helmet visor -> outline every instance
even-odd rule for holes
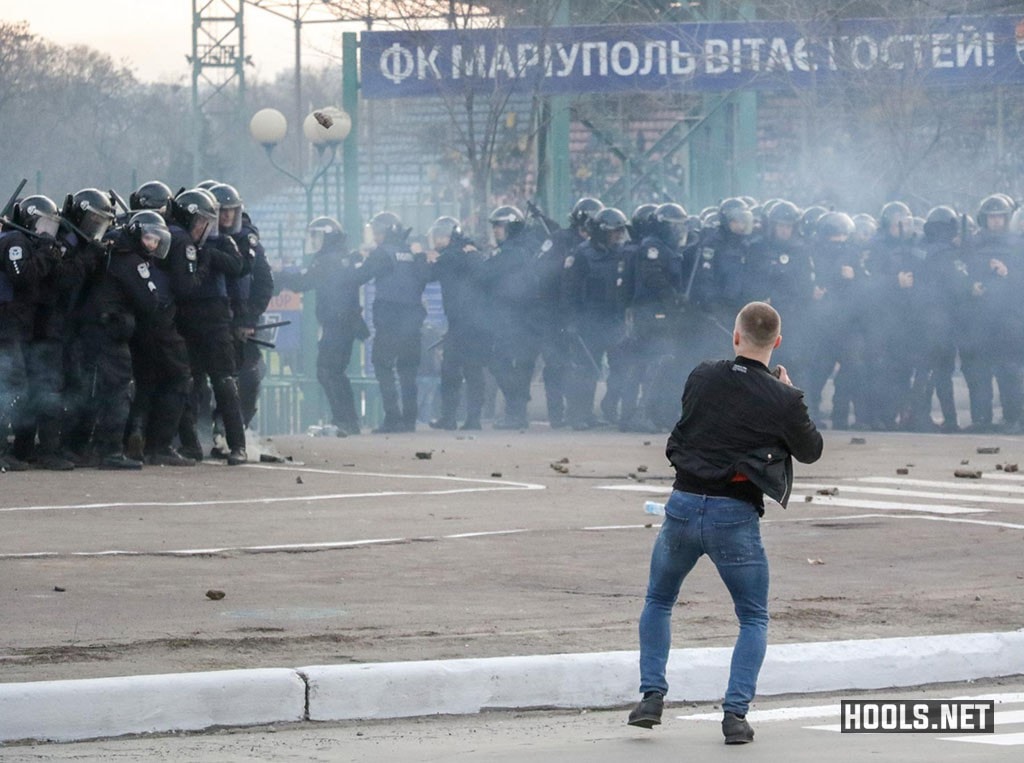
[[[326,235],[324,230],[319,228],[314,228],[307,231],[305,246],[306,253],[318,253],[323,247]]]
[[[166,258],[169,251],[171,240],[171,235],[169,231],[166,227],[153,224],[154,225],[143,225],[140,234],[140,242],[147,255],[155,259],[162,260]]]
[[[112,222],[112,216],[99,213],[92,210],[87,210],[83,216],[79,227],[86,236],[94,241],[99,241],[104,237]]]
[[[53,215],[40,215],[35,220],[33,226],[34,233],[55,238],[59,230],[60,224],[60,220],[59,216]]]
[[[242,210],[241,206],[231,206],[227,207],[221,206],[219,213],[218,229],[222,234],[234,235],[240,233],[242,226]]]

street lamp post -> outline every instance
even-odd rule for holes
[[[288,124],[284,114],[273,108],[262,109],[252,116],[249,127],[252,138],[264,148],[269,162],[277,170],[298,184],[304,190],[306,223],[313,219],[313,196],[316,185],[336,160],[338,147],[350,135],[351,119],[345,111],[336,107],[326,107],[312,111],[303,122],[302,128],[305,136],[317,150],[317,164],[308,181],[279,164],[274,157],[274,149],[286,136]],[[315,293],[311,291],[302,294],[301,363],[303,377],[302,384],[304,399],[309,404],[303,407],[303,427],[319,418],[319,388],[314,370],[318,332],[315,311]],[[303,251],[303,264],[308,266],[309,252]]]

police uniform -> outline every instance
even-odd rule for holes
[[[489,357],[491,338],[485,319],[485,306],[481,298],[478,278],[483,256],[472,242],[460,235],[454,235],[446,247],[439,250],[437,260],[431,267],[431,278],[440,284],[444,311],[447,323],[440,374],[441,396],[441,416],[435,427],[454,430],[462,385],[465,379],[466,397],[466,418],[462,429],[479,429],[484,397],[484,369]]]
[[[386,418],[380,428],[384,432],[414,431],[418,413],[417,387],[416,378],[420,362],[422,325],[427,313],[422,303],[422,294],[430,276],[425,253],[413,253],[401,234],[392,233],[369,253],[361,269],[359,280],[363,283],[374,280],[374,300],[372,309],[373,333],[372,360]]]
[[[346,434],[358,434],[360,429],[353,391],[347,372],[355,341],[369,338],[369,330],[363,318],[360,297],[362,259],[359,252],[348,252],[342,247],[325,243],[323,248],[315,254],[308,269],[303,273],[279,273],[276,280],[279,287],[298,292],[315,290],[316,317],[322,328],[317,357],[317,377],[330,407],[333,424]]]

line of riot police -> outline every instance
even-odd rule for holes
[[[247,462],[245,428],[255,413],[261,374],[253,334],[273,292],[272,274],[256,230],[233,186],[211,181],[175,194],[162,182],[151,181],[135,189],[126,205],[116,193],[87,188],[67,196],[62,207],[46,196],[32,195],[12,204],[0,230],[0,434],[4,436],[0,468],[68,470],[87,465],[113,469],[139,469],[143,465],[190,466],[205,457],[198,429],[204,389],[212,389],[218,429],[224,433],[210,453],[234,465]]]
[[[514,206],[500,206],[488,216],[495,246],[489,252],[469,239],[453,217],[438,218],[422,243],[389,211],[370,220],[374,241],[369,253],[352,250],[336,219],[320,218],[309,225],[314,263],[304,274],[282,274],[278,284],[298,290],[315,289],[323,334],[318,371],[341,434],[360,431],[345,370],[354,341],[370,335],[359,305],[360,286],[375,282],[373,363],[386,416],[379,432],[415,431],[423,288],[438,280],[449,330],[442,341],[440,412],[431,427],[455,430],[465,388],[464,429],[480,429],[484,397],[484,369],[489,369],[504,400],[504,413],[493,425],[499,429],[526,429],[532,380],[540,360],[549,424],[581,430],[609,424],[623,431],[661,431],[677,419],[681,384],[696,362],[720,355],[731,334],[731,319],[747,301],[770,301],[783,315],[785,340],[777,356],[792,369],[813,414],[822,419],[822,392],[833,379],[832,428],[959,432],[952,380],[958,359],[969,389],[972,431],[993,430],[993,379],[998,386],[1005,432],[1021,431],[1024,390],[1024,310],[1018,297],[1024,276],[1024,214],[1011,198],[996,194],[983,199],[974,218],[942,204],[920,219],[901,201],[884,204],[877,218],[773,199],[762,203],[747,197],[730,198],[693,216],[677,203],[639,205],[630,218],[590,197],[578,200],[564,229],[530,204],[526,215]],[[937,424],[931,416],[934,395],[943,417]],[[594,399],[602,375],[606,386],[600,402]]]

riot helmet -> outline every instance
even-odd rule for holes
[[[242,225],[243,202],[237,191],[233,186],[226,184],[217,184],[208,189],[217,201],[219,206],[218,225],[218,231],[222,234],[232,235],[240,233]]]
[[[842,242],[847,241],[857,228],[850,216],[842,212],[833,211],[822,215],[816,222],[816,231],[819,239]]]
[[[961,219],[957,213],[952,207],[945,205],[939,205],[929,211],[923,227],[923,232],[926,240],[937,242],[952,242],[960,233]]]
[[[854,239],[861,243],[866,243],[875,237],[878,231],[878,223],[872,215],[865,213],[858,213],[852,217],[855,227]]]
[[[161,260],[165,259],[169,251],[171,240],[171,234],[162,215],[158,212],[150,210],[142,210],[134,213],[130,219],[125,229],[128,236],[132,243],[148,256]]]
[[[624,213],[615,208],[608,207],[601,210],[587,221],[587,227],[591,240],[596,245],[605,249],[616,246],[624,242],[628,237],[628,221]]]
[[[1002,194],[993,194],[983,199],[979,206],[976,217],[978,224],[983,231],[1001,232],[1006,230],[1009,224],[1010,216],[1014,210],[1013,202]]]
[[[221,184],[221,181],[213,179],[207,179],[200,182],[194,187],[210,191],[214,186]]]
[[[13,215],[14,222],[21,226],[30,230],[39,235],[55,238],[59,230],[60,222],[60,214],[55,202],[48,197],[41,195],[34,195],[25,198],[15,205]]]
[[[454,240],[462,239],[462,231],[459,221],[453,217],[449,216],[443,216],[436,219],[428,230],[428,241],[431,249],[437,250],[442,249],[450,244]]]
[[[166,217],[168,213],[170,202],[173,197],[171,189],[161,181],[153,180],[142,184],[129,195],[129,206],[132,211],[145,210],[155,210]]]
[[[492,211],[488,218],[494,233],[495,241],[499,244],[515,237],[525,229],[525,218],[519,209],[510,205],[503,205]]]
[[[101,241],[115,219],[114,207],[108,195],[96,188],[87,188],[81,190],[69,197],[62,214],[92,241]]]
[[[792,237],[801,218],[801,213],[794,203],[784,200],[775,200],[767,214],[765,225],[768,234],[771,238],[781,241],[788,241]]]
[[[804,210],[801,216],[799,224],[799,232],[801,236],[806,239],[812,238],[815,234],[816,230],[816,225],[822,216],[829,212],[825,207],[818,205],[814,205]]]
[[[380,211],[371,218],[369,224],[374,241],[378,246],[390,238],[396,237],[402,233],[402,224],[400,219],[395,213],[388,211]]]
[[[652,234],[671,246],[685,246],[690,229],[688,212],[678,203],[666,203],[658,206],[652,217],[651,226]]]
[[[634,211],[631,217],[630,224],[632,231],[631,235],[639,241],[648,234],[649,226],[658,205],[651,203],[646,203],[638,206]]]
[[[569,221],[572,228],[578,231],[585,228],[589,219],[591,219],[604,208],[603,203],[595,198],[587,197],[583,197],[576,202],[569,215]]]
[[[1024,235],[1024,208],[1018,208],[1013,214],[1010,221],[1009,228],[1011,234],[1019,236]]]
[[[305,251],[310,254],[317,254],[326,248],[334,250],[344,250],[347,246],[347,237],[342,228],[341,224],[334,218],[325,216],[314,218],[308,225]]]
[[[202,245],[211,234],[215,232],[218,218],[218,206],[216,200],[210,192],[199,188],[195,188],[181,192],[172,202],[171,211],[172,219],[188,232],[195,244]]]
[[[754,216],[744,199],[735,197],[725,200],[719,205],[720,224],[732,233],[741,236],[748,235],[753,232]]]
[[[879,216],[880,226],[884,234],[892,238],[906,238],[912,233],[912,213],[908,205],[901,201],[890,201],[881,208]]]
[[[755,197],[747,195],[737,197],[746,205],[748,209],[752,210],[758,205],[758,201]]]

